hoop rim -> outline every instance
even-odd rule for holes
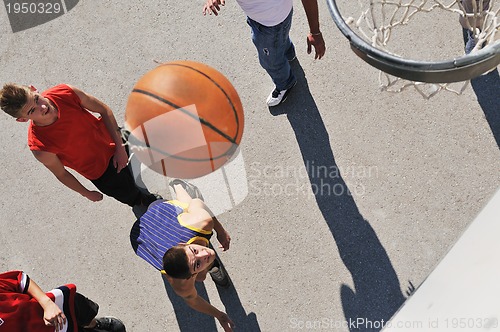
[[[399,77],[411,81],[433,83],[450,83],[470,80],[494,68],[500,64],[500,42],[496,42],[483,48],[472,54],[463,55],[451,60],[431,62],[406,59],[396,56],[374,47],[356,34],[343,19],[336,4],[336,0],[327,0],[328,7],[333,20],[344,36],[349,40],[352,51],[370,65],[391,75]]]

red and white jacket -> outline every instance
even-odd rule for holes
[[[37,301],[27,293],[30,281],[28,275],[21,271],[11,271],[0,274],[0,332],[54,332],[55,328],[45,325],[43,319],[44,311]],[[49,298],[56,303],[66,316],[67,320],[62,332],[77,332],[78,328],[76,322],[74,311],[74,298],[76,291],[76,286],[72,284],[68,284],[52,290],[46,293]]]

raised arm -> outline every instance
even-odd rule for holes
[[[56,154],[44,151],[36,151],[36,150],[32,152],[36,159],[40,162],[52,172],[56,177],[59,181],[67,187],[75,191],[88,199],[95,202],[102,200],[103,196],[100,192],[96,191],[91,191],[86,188],[69,172],[66,169]]]
[[[217,234],[217,238],[223,251],[227,251],[229,249],[231,238],[229,234],[208,207],[202,200],[198,199],[192,199],[190,202],[187,210],[189,214],[189,218],[193,218],[194,220],[198,220],[203,221],[201,224],[203,229],[211,230],[214,229]]]
[[[188,205],[187,210],[184,214],[183,217],[184,222],[195,225],[202,229],[210,231],[215,230],[217,234],[217,238],[223,251],[225,251],[229,249],[231,239],[228,233],[205,203],[201,199],[195,198],[193,199],[180,184],[175,184],[174,189],[176,193],[176,199]]]

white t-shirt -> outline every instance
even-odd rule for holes
[[[293,0],[236,0],[247,16],[265,26],[274,26],[284,21],[289,14],[292,9],[293,4]]]

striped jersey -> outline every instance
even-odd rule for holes
[[[196,240],[203,239],[208,247],[209,240],[213,232],[200,229],[187,225],[182,222],[182,214],[187,210],[187,205],[177,200],[169,201],[159,201],[153,203],[149,206],[147,211],[134,225],[131,231],[130,237],[132,245],[136,254],[159,270],[163,270],[163,257],[166,251],[172,247],[181,243],[191,243]]]

